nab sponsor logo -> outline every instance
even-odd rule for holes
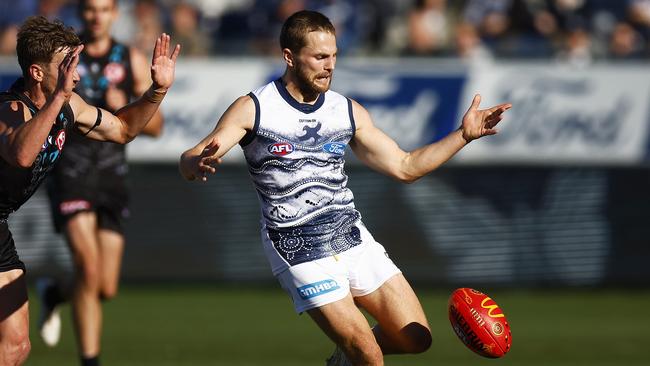
[[[297,288],[298,293],[302,299],[308,299],[339,289],[340,287],[336,281],[331,279],[329,280],[325,280],[305,285]]]
[[[338,155],[344,155],[346,145],[341,143],[328,143],[323,146],[323,150],[326,152]]]
[[[283,156],[289,154],[294,151],[294,148],[292,144],[285,142],[281,142],[283,143],[277,143],[273,144],[268,147],[268,151],[273,154],[277,156]]]

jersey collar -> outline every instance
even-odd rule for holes
[[[307,114],[312,113],[316,111],[324,104],[325,98],[325,93],[320,93],[316,101],[313,105],[306,103],[301,103],[294,99],[288,91],[281,78],[277,78],[274,82],[278,91],[282,97],[290,106],[299,111]]]

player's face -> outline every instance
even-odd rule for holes
[[[334,35],[328,32],[316,31],[307,34],[306,39],[306,44],[294,58],[296,75],[301,88],[314,92],[321,93],[325,92],[329,89],[335,67],[337,54],[336,39]]]
[[[84,23],[84,28],[87,34],[91,36],[94,39],[110,36],[111,27],[117,16],[117,8],[115,4],[116,0],[86,0],[81,12],[81,17]]]
[[[59,66],[67,54],[67,53],[72,51],[69,47],[55,53],[50,63],[42,65],[44,75],[43,79],[41,83],[41,87],[43,91],[46,96],[51,96],[56,88],[58,78],[59,70]],[[73,76],[73,80],[75,84],[81,79],[76,69]]]

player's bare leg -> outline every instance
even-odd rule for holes
[[[355,304],[350,294],[343,299],[308,311],[308,313],[318,325],[337,345],[345,354],[352,365],[358,366],[362,365],[367,366],[380,366],[384,364],[382,352],[375,339],[373,332],[364,316]]]
[[[397,274],[384,283],[380,288],[370,294],[355,298],[355,302],[369,313],[378,323],[373,329],[374,335],[384,354],[405,353],[420,353],[426,351],[430,347],[432,340],[430,328],[420,302],[409,284],[402,274]]]
[[[100,253],[97,235],[97,220],[94,212],[81,212],[70,218],[66,225],[66,235],[73,254],[73,258],[75,266],[75,285],[72,303],[79,348],[82,357],[88,358],[98,356],[100,349],[100,336],[102,324],[101,302],[99,297],[101,273]]]
[[[101,266],[100,291],[101,299],[107,300],[112,298],[117,294],[124,246],[124,238],[120,233],[110,230],[100,229],[98,233]]]
[[[0,365],[5,366],[14,366],[21,365],[27,358],[31,347],[29,339],[29,326],[28,299],[24,272],[20,269],[16,269],[4,272],[0,272]]]

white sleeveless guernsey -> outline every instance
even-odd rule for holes
[[[251,178],[258,194],[262,217],[262,235],[265,249],[275,275],[290,266],[337,254],[361,243],[360,229],[365,230],[353,202],[353,194],[347,187],[347,177],[344,171],[344,156],[346,147],[353,136],[355,129],[351,101],[345,97],[332,91],[321,93],[314,105],[298,103],[288,92],[282,81],[278,79],[253,91],[249,95],[255,102],[256,111],[254,128],[241,142]]]

